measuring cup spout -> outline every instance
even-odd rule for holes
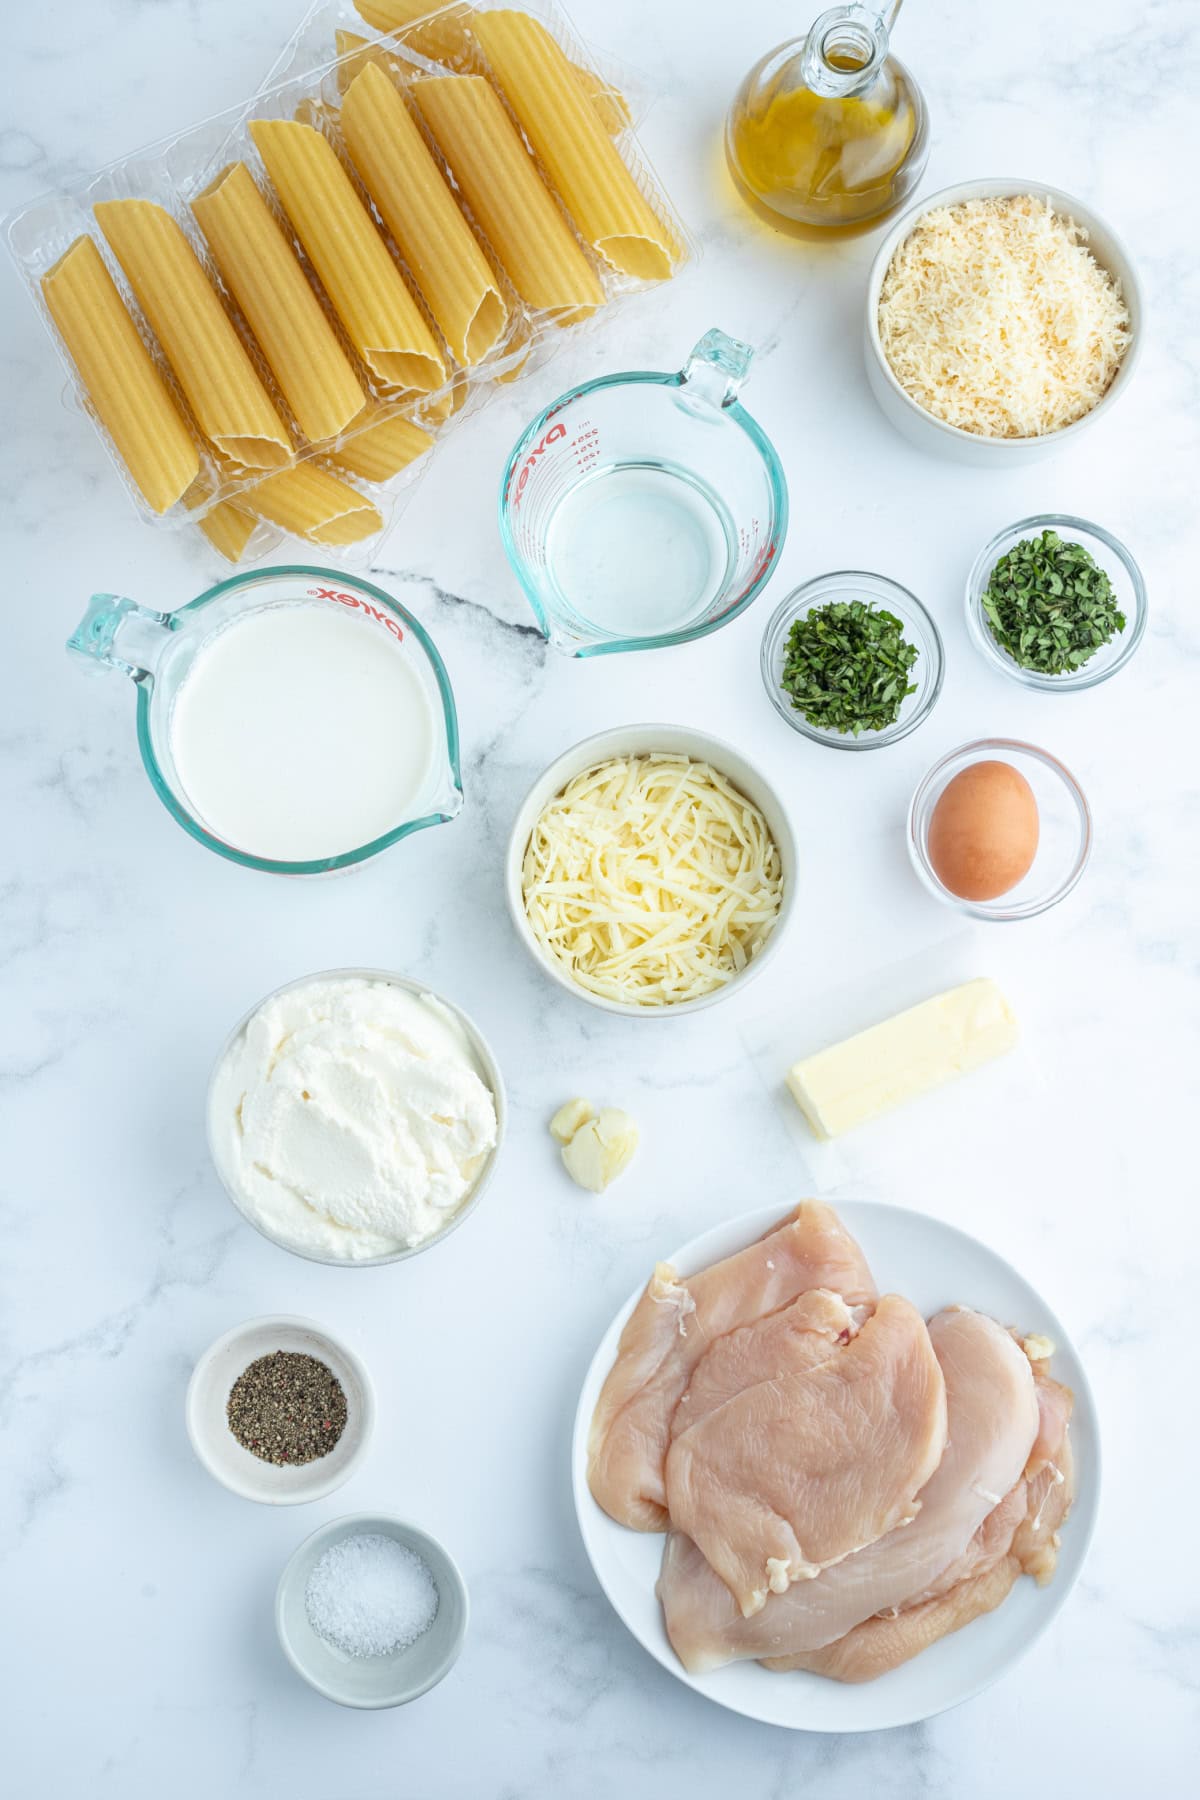
[[[726,407],[736,399],[748,375],[753,356],[752,347],[713,328],[697,343],[680,372],[680,384],[692,400],[705,401],[717,408]]]
[[[83,618],[67,642],[68,651],[93,664],[122,673],[139,683],[152,672],[158,655],[174,628],[173,615],[148,609],[129,599],[112,594],[93,594]]]

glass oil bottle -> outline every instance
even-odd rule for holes
[[[890,52],[890,31],[903,0],[894,0],[880,13],[862,3],[836,7],[819,15],[806,35],[778,45],[747,73],[726,120],[725,142],[728,165],[741,196],[759,216],[778,230],[805,237],[858,230],[897,211],[914,191],[928,155],[928,127],[925,101],[913,77]]]

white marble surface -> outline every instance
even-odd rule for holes
[[[60,404],[61,373],[12,271],[2,272],[8,679],[4,741],[0,1561],[4,1791],[15,1799],[231,1795],[488,1800],[812,1795],[1183,1794],[1195,1771],[1198,1638],[1194,1565],[1197,1231],[1195,1162],[1197,785],[1196,292],[1191,155],[1199,64],[1191,0],[1018,0],[1004,9],[910,0],[897,42],[928,90],[935,139],[925,186],[1010,170],[1087,195],[1125,234],[1149,287],[1152,335],[1137,383],[1111,422],[1043,466],[998,478],[925,459],[890,433],[870,402],[858,356],[859,309],[872,238],[817,252],[766,236],[737,213],[722,181],[717,126],[740,70],[805,19],[782,0],[743,0],[733,9],[572,0],[581,30],[646,69],[659,93],[643,141],[704,247],[704,264],[500,399],[448,443],[379,562],[444,650],[460,701],[470,795],[466,813],[342,883],[277,884],[207,856],[170,823],[139,770],[128,687],[82,678],[61,645],[94,587],[170,607],[209,584],[204,555],[136,522],[86,424]],[[1108,1466],[1100,1531],[1078,1591],[1023,1664],[980,1700],[924,1726],[857,1740],[788,1735],[712,1709],[649,1661],[606,1606],[585,1563],[572,1514],[565,1449],[578,1381],[606,1321],[655,1256],[724,1216],[797,1193],[804,1171],[742,1037],[768,1006],[791,1008],[800,1042],[810,995],[916,952],[960,956],[960,929],[909,873],[900,830],[909,790],[936,753],[985,731],[1026,735],[1064,756],[1093,799],[1098,843],[1086,880],[1062,908],[1027,926],[970,930],[967,960],[1010,984],[1028,1021],[1027,1087],[1008,1085],[1003,1118],[973,1105],[846,1175],[847,1189],[918,1205],[975,1231],[1019,1264],[1078,1334],[1101,1407]],[[205,1158],[201,1102],[211,1057],[233,1018],[282,979],[345,962],[395,966],[441,987],[480,1018],[506,1068],[513,1114],[501,1175],[476,1218],[435,1253],[389,1270],[334,1272],[289,1259],[236,1220]],[[772,768],[804,831],[803,905],[773,983],[688,1022],[629,1025],[571,1003],[528,966],[501,911],[498,856],[517,797],[544,761],[586,730],[652,715],[705,722]],[[503,562],[492,519],[498,466],[524,418],[569,379],[625,366],[673,367],[712,323],[760,346],[748,401],[782,451],[792,489],[792,535],[769,594],[725,633],[669,655],[574,664],[546,654]],[[10,10],[0,209],[238,99],[292,27],[298,2],[61,0]],[[339,1711],[299,1684],[276,1650],[270,1609],[277,1571],[301,1536],[337,1513],[376,1505],[427,1523],[461,1558],[475,1606],[466,1652],[451,1678],[412,1710],[370,1717]],[[194,1356],[237,1319],[275,1308],[310,1313],[351,1336],[374,1370],[382,1412],[373,1454],[346,1489],[311,1508],[275,1511],[239,1501],[209,1482],[187,1448],[181,1398]],[[799,579],[850,561],[892,573],[927,598],[946,634],[950,673],[938,710],[915,738],[875,757],[825,753],[786,732],[759,687],[757,645],[771,603]],[[1128,537],[1148,572],[1154,616],[1141,655],[1117,682],[1071,701],[1030,697],[985,671],[963,634],[960,583],[979,542],[1006,521],[1047,507],[1078,511]],[[557,1169],[544,1121],[576,1089],[631,1107],[645,1130],[635,1169],[603,1199],[580,1196]]]

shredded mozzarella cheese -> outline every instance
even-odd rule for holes
[[[534,827],[522,862],[525,912],[535,937],[581,986],[604,998],[651,1007],[667,1006],[706,995],[732,979],[761,949],[777,919],[782,897],[781,857],[761,812],[710,765],[679,755],[653,754],[611,760],[581,773],[543,810]]]
[[[1089,413],[1109,388],[1130,342],[1130,319],[1118,284],[1086,248],[1087,231],[1054,212],[1049,202],[1027,195],[1012,198],[973,200],[925,213],[893,257],[881,288],[877,323],[883,350],[901,386],[924,410],[952,426],[986,437],[1035,437],[1061,429]]]

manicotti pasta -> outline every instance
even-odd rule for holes
[[[383,47],[360,35],[338,27],[335,33],[335,53],[340,60],[336,73],[337,85],[343,94],[362,69],[372,63],[376,63],[386,72],[389,67],[388,54]]]
[[[360,427],[332,453],[330,459],[340,468],[374,483],[385,483],[431,448],[434,441],[432,434],[409,418],[399,414],[385,415]]]
[[[234,464],[247,469],[280,467],[290,460],[293,448],[286,429],[231,321],[176,220],[163,207],[142,199],[98,202],[94,212],[181,387],[200,429],[219,453]]]
[[[420,130],[396,87],[378,66],[367,65],[348,87],[341,109],[341,130],[352,160],[408,266],[455,358],[466,367],[474,366],[494,347],[508,320],[508,310],[489,265],[457,205]]]
[[[578,774],[538,816],[523,857],[522,888],[526,916],[535,938],[581,987],[604,998],[647,1007],[664,1007],[701,997],[730,981],[761,951],[778,918],[783,892],[781,855],[761,812],[712,766],[681,755],[663,753],[614,758]]]
[[[305,437],[313,443],[338,435],[364,407],[367,399],[351,365],[268,204],[245,163],[233,163],[191,203],[221,272],[246,318]]]
[[[216,550],[231,563],[237,563],[245,552],[246,546],[257,527],[258,522],[252,514],[230,500],[217,504],[197,522],[199,528]]]
[[[239,494],[239,504],[266,520],[315,543],[333,547],[349,545],[382,529],[382,517],[373,502],[352,486],[310,460],[261,481]]]
[[[199,452],[125,306],[94,240],[82,235],[40,280],[47,308],[78,371],[91,406],[150,508],[161,514],[181,498],[199,473]]]
[[[431,13],[436,14],[436,0],[354,0],[356,10],[369,25],[383,33],[405,32],[405,44],[432,61],[452,62],[463,55],[468,44],[465,26],[467,17],[465,8],[447,16],[426,17]]]
[[[458,184],[518,294],[532,307],[550,312],[562,325],[586,316],[605,300],[599,280],[544,185],[510,118],[489,83],[480,76],[444,76],[414,81],[411,91]]]
[[[446,364],[436,340],[330,142],[311,126],[287,120],[253,120],[249,127],[272,183],[350,339],[373,374],[384,386],[430,392],[446,379]]]
[[[465,403],[469,390],[469,383],[461,375],[450,382],[438,393],[423,403],[422,411],[423,417],[439,425],[458,412]]]
[[[502,91],[547,174],[585,240],[617,271],[645,280],[668,279],[682,251],[672,232],[654,213],[581,90],[577,76],[561,49],[538,19],[519,11],[501,10],[478,13],[472,27]]]
[[[433,0],[355,0],[357,12],[377,30],[386,33],[405,31],[405,43],[427,59],[460,67],[466,66],[470,47],[470,33],[476,15],[464,8],[447,18],[424,18],[432,10]],[[630,123],[629,107],[623,95],[593,70],[583,65],[571,64],[572,71],[607,131],[615,135]],[[405,30],[417,20],[423,21],[415,30]]]

